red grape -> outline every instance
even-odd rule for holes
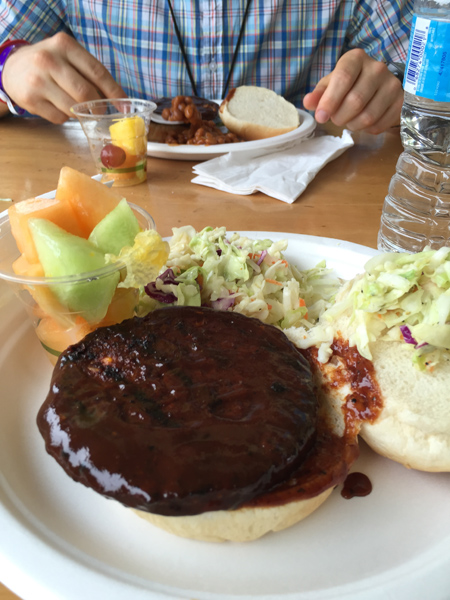
[[[111,143],[107,143],[103,148],[100,155],[101,161],[105,167],[110,168],[116,168],[121,166],[125,162],[126,158],[126,154],[124,150],[120,147],[116,146]]]

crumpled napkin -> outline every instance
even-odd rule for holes
[[[232,152],[194,166],[193,170],[197,175],[192,182],[235,194],[246,195],[259,191],[287,203],[292,203],[299,197],[319,171],[329,162],[340,155],[348,148],[355,144],[348,130],[344,130],[341,138],[329,135],[307,139],[287,149],[261,155],[261,151],[243,152]]]

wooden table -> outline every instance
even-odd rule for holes
[[[161,236],[169,236],[173,226],[191,225],[198,229],[208,226],[224,226],[229,230],[255,230],[300,233],[346,240],[375,248],[382,206],[401,148],[398,129],[381,135],[355,134],[355,145],[323,169],[294,204],[289,205],[260,193],[249,196],[232,195],[202,186],[191,184],[193,162],[148,159],[148,183],[122,189],[128,200],[144,207],[154,218]],[[56,188],[60,168],[66,164],[92,176],[95,172],[85,136],[76,122],[70,122],[63,126],[55,126],[38,119],[7,118],[0,121],[0,198],[9,198],[17,202]],[[13,600],[16,596],[0,584],[0,600]],[[326,126],[324,131],[335,135],[341,132],[333,126]],[[0,212],[11,204],[0,200]]]
[[[148,183],[122,189],[127,199],[146,208],[153,216],[161,235],[170,235],[172,227],[190,224],[199,229],[207,225],[224,226],[229,230],[253,230],[291,232],[338,238],[375,247],[382,205],[401,147],[398,130],[381,135],[355,134],[356,145],[324,168],[296,202],[290,205],[259,193],[248,196],[234,195],[191,183],[193,162],[187,161],[172,161],[160,159],[148,159]],[[11,198],[17,202],[56,188],[60,167],[67,165],[92,175],[95,171],[85,136],[76,122],[70,122],[63,126],[55,126],[38,119],[8,118],[0,121],[0,198]],[[339,133],[337,129],[328,126],[328,132]],[[0,203],[0,209],[8,207],[6,203]]]

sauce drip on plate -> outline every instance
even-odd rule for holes
[[[365,474],[358,472],[351,472],[345,480],[344,485],[341,491],[341,495],[346,499],[350,499],[354,497],[361,497],[366,496],[370,494],[372,490],[372,485],[370,480]]]

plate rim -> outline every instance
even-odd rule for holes
[[[303,120],[299,127],[292,131],[276,136],[262,140],[246,141],[236,144],[221,144],[213,146],[196,145],[180,145],[176,146],[155,142],[147,142],[147,156],[158,158],[164,158],[176,160],[200,160],[202,156],[207,159],[212,158],[229,153],[248,152],[254,150],[259,150],[269,148],[273,148],[290,143],[295,143],[304,138],[305,139],[313,133],[316,127],[316,123],[314,117],[305,110],[297,108],[297,112]]]

